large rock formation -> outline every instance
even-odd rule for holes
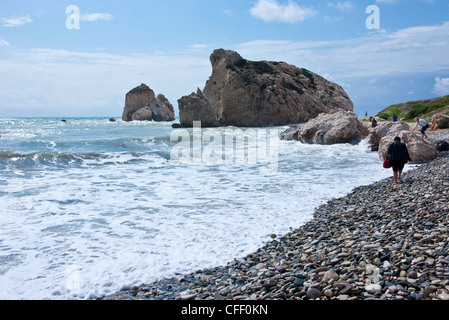
[[[400,137],[402,142],[406,144],[410,155],[414,163],[421,163],[429,161],[434,159],[437,155],[437,151],[436,146],[432,143],[426,140],[422,140],[421,134],[417,134],[410,131],[402,131],[398,133],[391,133],[381,139],[379,146],[379,158],[382,162],[384,160],[388,149],[389,144],[393,142],[396,136]]]
[[[322,113],[317,117],[300,126],[292,126],[280,135],[282,140],[297,140],[304,143],[315,144],[329,144],[350,143],[361,139],[367,136],[368,132],[368,128],[363,124],[353,112],[349,111],[339,111],[332,113]]]
[[[281,62],[271,62],[263,61],[257,62],[245,60],[237,52],[219,49],[214,51],[210,58],[213,70],[212,74],[203,91],[200,90],[178,100],[181,126],[191,127],[194,121],[201,121],[203,127],[229,126],[250,127],[260,126],[283,125],[304,122],[314,118],[321,113],[325,113],[341,109],[351,111],[353,110],[353,104],[343,89],[339,86],[309,71]]]
[[[164,95],[160,94],[156,97],[154,91],[150,89],[147,85],[143,84],[133,89],[127,93],[125,106],[122,118],[125,121],[151,121],[151,120],[159,122],[166,121],[174,121],[174,109],[168,100]]]
[[[403,131],[407,131],[410,129],[408,124],[399,120],[398,122],[386,122],[380,123],[377,127],[369,129],[369,134],[366,138],[365,141],[369,144],[371,151],[378,151],[379,147],[380,140],[384,137],[390,134],[397,133]]]

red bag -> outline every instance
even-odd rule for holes
[[[388,169],[392,167],[392,166],[389,160],[388,159],[388,154],[385,158],[384,162],[383,163],[383,167],[386,169]]]

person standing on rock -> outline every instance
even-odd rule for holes
[[[395,114],[393,114],[392,120],[394,121],[392,122],[397,122],[398,120],[398,116]]]
[[[415,118],[415,120],[417,123],[415,127],[412,131],[413,133],[418,127],[419,126],[423,127],[421,128],[422,138],[427,138],[427,136],[425,132],[430,126],[428,122],[426,120],[418,118]]]
[[[402,143],[400,137],[395,137],[394,142],[389,145],[387,152],[388,159],[392,166],[393,170],[394,184],[402,183],[401,177],[404,167],[407,162],[412,160],[409,154],[408,149],[405,143]]]

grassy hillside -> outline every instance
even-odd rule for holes
[[[393,105],[381,111],[377,116],[386,120],[390,120],[394,113],[399,117],[406,121],[410,120],[411,122],[416,117],[420,117],[431,120],[433,114],[442,112],[449,115],[449,95],[431,99],[407,102]]]

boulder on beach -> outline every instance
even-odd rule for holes
[[[449,151],[449,143],[446,141],[442,140],[435,142],[436,149],[441,152],[448,151]]]
[[[433,116],[430,128],[431,131],[435,131],[435,130],[447,128],[447,124],[449,124],[449,116],[444,114],[440,114],[442,113],[439,114],[435,114],[437,115]],[[446,126],[441,127],[442,124],[446,124]]]
[[[122,118],[125,121],[149,121],[153,120],[158,122],[163,121],[174,121],[174,109],[168,100],[164,95],[160,94],[156,97],[154,91],[144,84],[141,85],[133,89],[127,93],[125,106]]]
[[[381,139],[389,134],[397,133],[403,131],[409,131],[409,125],[404,122],[399,121],[397,122],[384,122],[380,123],[377,127],[373,128],[369,128],[369,133],[365,140],[370,147],[371,151],[378,151],[379,145]]]
[[[186,127],[192,127],[194,121],[201,121],[203,127],[231,126],[244,127],[273,126],[286,125],[304,122],[314,118],[320,114],[340,110],[353,111],[353,103],[341,87],[306,69],[296,67],[283,62],[251,61],[242,58],[237,52],[223,49],[218,49],[213,52],[210,58],[212,66],[212,74],[206,84],[205,88],[182,98],[178,100],[180,116],[180,125]]]
[[[332,144],[351,143],[355,141],[358,141],[367,136],[368,132],[368,128],[358,119],[357,115],[350,111],[339,111],[332,113],[322,113],[317,117],[300,126],[292,126],[280,135],[282,140],[296,140],[310,144],[322,144],[327,145]]]
[[[402,131],[398,133],[391,133],[381,139],[378,152],[380,160],[383,161],[387,153],[388,147],[394,140],[396,136],[400,137],[402,142],[406,144],[411,158],[412,158],[413,163],[420,163],[427,162],[436,158],[437,154],[437,150],[435,145],[431,142],[427,140],[422,138],[420,134],[419,135],[410,131]]]

